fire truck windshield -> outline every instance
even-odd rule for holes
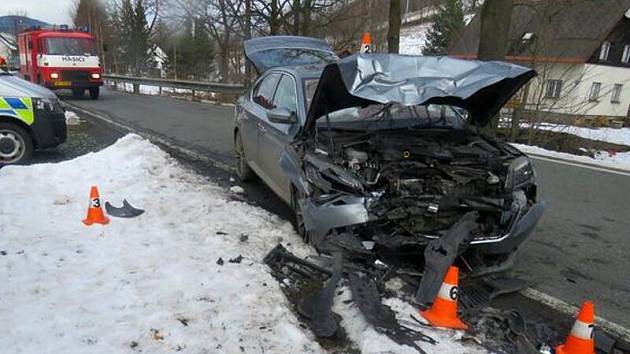
[[[47,38],[44,43],[45,53],[51,55],[94,55],[96,51],[95,50],[94,41],[90,39],[80,38]]]

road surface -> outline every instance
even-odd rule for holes
[[[533,282],[532,288],[576,306],[588,299],[596,302],[597,315],[630,329],[630,255],[630,210],[628,206],[630,193],[630,176],[535,159],[540,181],[541,196],[548,202],[548,209],[531,238],[522,248],[514,270],[522,277]],[[99,114],[143,132],[147,132],[227,164],[232,163],[232,107],[198,103],[166,97],[144,96],[114,92],[104,89],[99,101],[67,99],[68,103]],[[281,204],[276,198],[271,204]]]

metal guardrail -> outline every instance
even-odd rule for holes
[[[103,74],[102,79],[114,82],[131,83],[133,86],[133,93],[140,93],[139,85],[142,85],[159,87],[160,95],[162,92],[162,88],[165,87],[177,89],[184,89],[191,90],[194,98],[196,91],[237,95],[243,93],[245,90],[245,86],[240,84],[231,84],[212,82],[181,80],[141,77],[139,77],[111,74]]]

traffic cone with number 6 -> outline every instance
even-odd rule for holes
[[[110,220],[104,215],[98,190],[96,186],[92,186],[90,193],[90,203],[88,208],[87,217],[82,222],[86,225],[91,225],[96,223],[104,225],[109,223]]]
[[[574,325],[565,343],[555,348],[555,354],[595,354],[595,343],[593,338],[594,320],[594,306],[592,302],[588,301],[583,303]]]
[[[454,266],[450,266],[437,295],[430,309],[421,312],[420,315],[429,322],[432,326],[436,327],[467,330],[468,326],[460,320],[457,313],[458,299],[459,292],[458,289],[458,268]]]

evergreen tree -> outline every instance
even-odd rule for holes
[[[120,54],[121,64],[127,68],[126,72],[131,72],[135,75],[141,75],[144,70],[146,70],[149,58],[149,50],[150,46],[149,39],[149,32],[146,17],[146,12],[144,7],[143,0],[136,0],[134,5],[131,0],[123,0],[119,13],[117,13],[117,19],[115,22],[119,30],[118,42],[120,43]]]
[[[423,50],[423,55],[446,55],[450,41],[456,37],[461,31],[465,25],[463,7],[460,0],[448,0],[446,4],[440,7],[437,13],[433,15],[431,20],[433,23],[427,34],[426,46]]]

